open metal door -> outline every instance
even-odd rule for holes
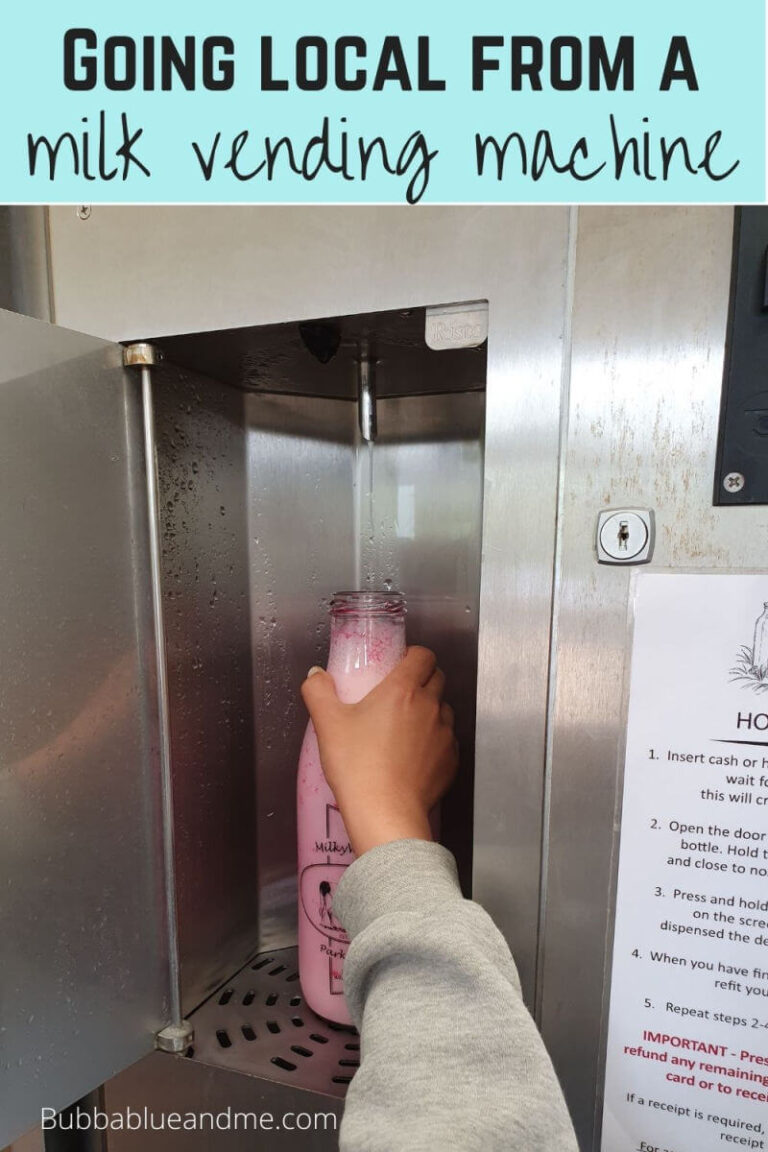
[[[0,839],[0,1148],[40,1120],[42,1108],[60,1109],[145,1054],[168,1019],[169,986],[149,536],[139,380],[123,369],[121,347],[3,311],[0,315]]]

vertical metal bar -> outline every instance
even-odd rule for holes
[[[537,1023],[541,1021],[549,864],[551,796],[553,760],[554,721],[557,683],[558,627],[562,593],[562,544],[565,471],[568,440],[570,397],[572,334],[576,255],[578,232],[578,207],[571,207],[569,215],[569,227],[566,288],[564,302],[563,343],[558,460],[558,482],[551,612],[549,668],[548,673],[541,858],[540,886],[534,1002],[534,1013]]]
[[[354,508],[355,525],[354,588],[362,588],[363,540],[364,536],[373,534],[373,446],[377,436],[377,405],[375,371],[375,360],[371,356],[368,341],[362,340],[357,361],[358,425],[358,434],[355,438]],[[367,533],[363,527],[363,493],[364,487],[367,494],[369,525]],[[367,451],[363,452],[362,445],[367,445]]]
[[[151,371],[145,364],[141,369],[141,381],[150,547],[152,597],[154,624],[159,725],[163,836],[164,878],[169,954],[169,963],[171,1028],[181,1028],[183,1024],[181,1000],[176,898],[174,868],[174,836],[167,667],[163,605],[159,505],[159,494]]]

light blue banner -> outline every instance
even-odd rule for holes
[[[463,4],[390,0],[377,6],[338,0],[327,7],[302,0],[266,5],[229,0],[203,5],[173,0],[134,0],[129,6],[82,0],[77,5],[51,1],[6,7],[2,20],[0,199],[6,202],[216,202],[379,203],[540,202],[763,202],[765,198],[765,0],[745,0],[726,6],[693,0],[648,0],[635,7],[599,0],[523,4],[486,0]]]

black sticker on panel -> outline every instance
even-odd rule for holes
[[[768,207],[737,208],[730,308],[714,495],[715,505],[768,504]]]

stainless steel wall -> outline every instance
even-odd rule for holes
[[[328,634],[325,606],[339,581],[351,584],[354,578],[356,535],[354,522],[353,453],[357,409],[349,402],[308,397],[247,395],[246,400],[248,470],[247,487],[248,517],[247,547],[250,559],[251,644],[254,666],[252,693],[255,730],[256,821],[246,831],[256,842],[258,870],[253,877],[259,900],[259,915],[255,942],[262,951],[296,943],[296,769],[306,718],[298,689],[309,667],[326,659]]]
[[[51,319],[51,307],[49,278],[48,209],[43,206],[24,206],[2,205],[0,209],[0,307],[18,312],[27,316],[47,320]]]
[[[164,366],[153,372],[159,484],[164,603],[170,707],[171,764],[174,807],[174,855],[181,986],[184,1012],[190,1011],[254,951],[256,944],[257,896],[257,858],[253,834],[255,799],[248,547],[247,455],[243,395],[200,375]]]
[[[383,587],[388,580],[408,596],[408,641],[434,648],[447,672],[446,690],[454,706],[461,757],[461,773],[441,809],[442,838],[455,853],[466,892],[471,892],[475,729],[476,713],[485,407],[486,395],[473,392],[387,399],[378,404],[379,434],[372,456],[365,444],[356,449],[360,586]],[[446,386],[450,383],[450,358],[444,354]]]
[[[541,1026],[564,1082],[585,1149],[592,1146],[595,1107],[601,1088],[600,1041],[605,1009],[606,958],[612,924],[612,886],[617,839],[614,824],[624,738],[622,683],[627,658],[627,611],[630,570],[597,565],[593,548],[597,513],[607,505],[654,508],[658,535],[652,567],[735,569],[765,566],[766,508],[713,508],[712,495],[729,291],[733,213],[726,208],[602,209],[580,210],[573,317],[573,343],[556,596],[556,689],[552,711],[551,794],[543,936]]]

